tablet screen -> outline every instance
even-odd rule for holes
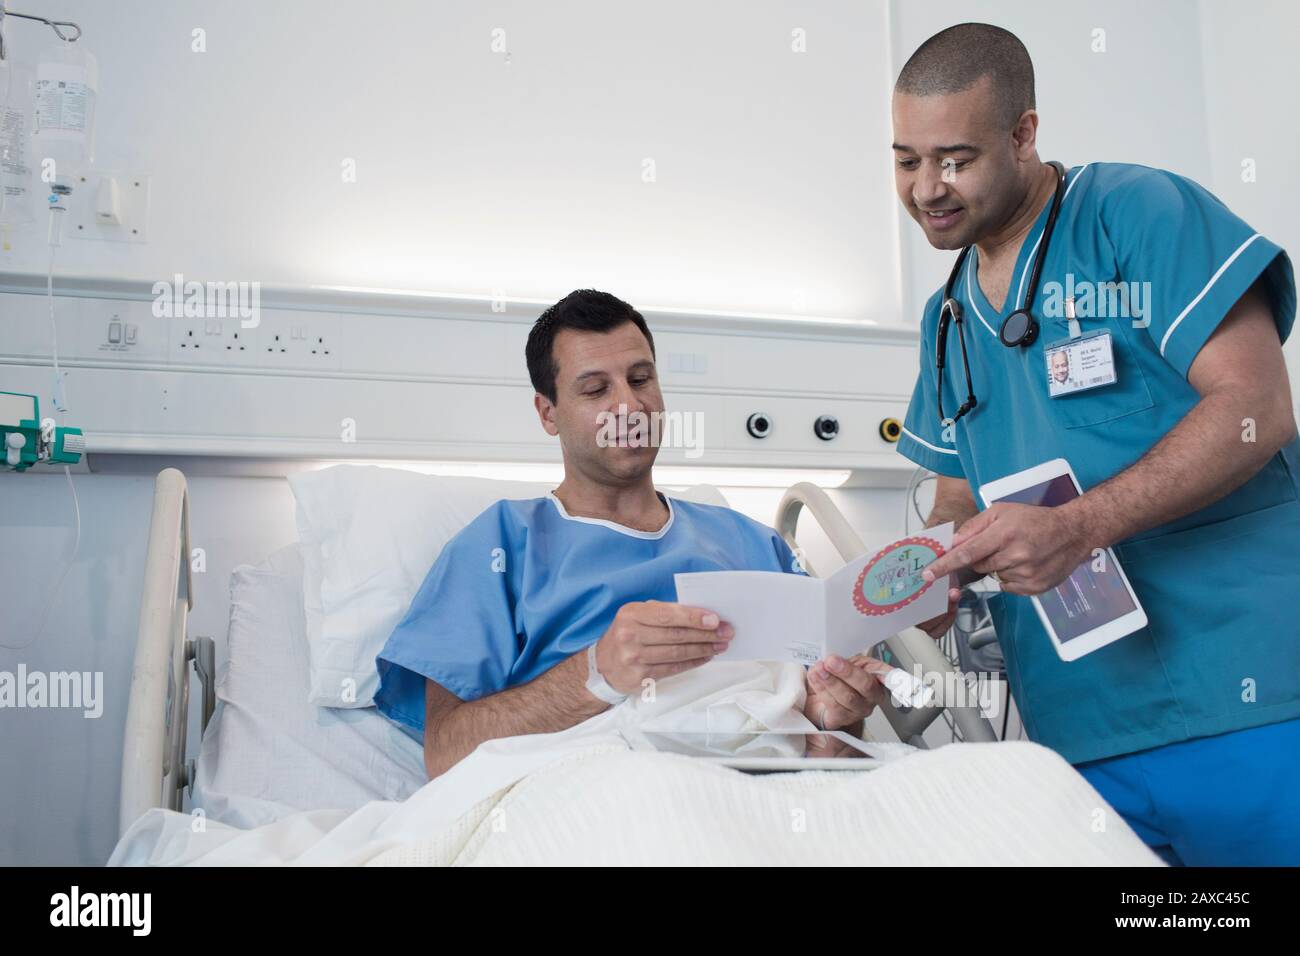
[[[641,736],[657,750],[694,756],[741,758],[801,758],[805,757],[863,759],[871,756],[862,740],[841,731],[791,731],[787,732],[769,731],[705,732],[679,731],[643,731]]]
[[[1113,555],[1108,548],[1101,570],[1094,570],[1092,560],[1080,565],[1068,578],[1055,588],[1036,596],[1059,640],[1063,643],[1133,612],[1136,606],[1115,564]],[[1000,496],[996,501],[1045,506],[1057,506],[1079,496],[1072,479],[1065,473],[1036,485]]]

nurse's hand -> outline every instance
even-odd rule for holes
[[[852,725],[863,719],[887,699],[889,692],[877,678],[877,674],[883,677],[892,667],[863,653],[847,659],[832,655],[812,666],[807,673],[808,693],[803,711],[804,716],[820,729],[833,730]]]
[[[953,539],[949,550],[923,571],[926,581],[968,567],[981,574],[995,574],[1003,590],[1013,594],[1038,595],[1063,582],[1080,564],[1092,559],[1092,549],[1084,538],[1084,530],[1070,509],[999,502],[964,523]]]
[[[667,677],[702,665],[727,648],[735,629],[712,611],[670,602],[648,601],[627,603],[620,608],[610,626],[597,643],[597,667],[604,678],[617,692],[630,694],[640,692],[644,681]]]

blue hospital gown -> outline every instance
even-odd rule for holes
[[[423,739],[426,677],[467,702],[530,681],[601,638],[623,603],[648,600],[675,601],[675,573],[726,570],[759,570],[802,573],[791,550],[774,530],[728,508],[663,497],[672,512],[664,527],[654,532],[637,531],[605,520],[568,516],[552,494],[538,499],[496,502],[448,542],[377,659],[381,683],[375,699],[377,709],[417,739]]]

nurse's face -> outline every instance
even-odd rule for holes
[[[1068,354],[1063,351],[1053,353],[1051,357],[1051,365],[1053,377],[1058,383],[1063,383],[1067,380],[1069,373],[1069,369]]]
[[[893,98],[894,164],[897,193],[905,209],[923,229],[930,244],[939,249],[956,250],[995,234],[1013,217],[1028,187],[1023,165],[1035,155],[1036,114],[1029,110],[1014,130],[1007,129],[994,101],[990,80],[986,77],[960,93],[917,96],[895,92]]]
[[[651,468],[659,450],[648,443],[652,434],[648,417],[663,412],[664,406],[653,355],[647,339],[633,323],[627,322],[605,333],[563,329],[555,336],[552,352],[557,368],[555,404],[538,397],[538,409],[547,432],[559,435],[566,465],[601,483],[621,484],[643,477]]]

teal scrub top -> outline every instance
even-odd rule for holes
[[[978,286],[978,252],[972,248],[953,292],[961,303],[977,408],[945,430],[936,407],[935,338],[943,290],[928,300],[923,320],[920,371],[898,448],[910,460],[941,475],[966,479],[980,508],[979,486],[1057,457],[1068,459],[1084,491],[1131,466],[1180,421],[1200,398],[1186,376],[1200,349],[1236,301],[1262,275],[1281,341],[1289,334],[1296,312],[1295,276],[1287,253],[1246,224],[1204,188],[1179,175],[1138,165],[1093,163],[1072,169],[1032,309],[1042,326],[1034,345],[1007,349],[996,335],[1003,317],[1019,307],[1047,217],[1046,206],[1024,241],[1003,310],[993,309]],[[1060,660],[1029,598],[1000,592],[990,603],[1014,696],[1029,736],[1077,763],[1300,717],[1300,444],[1297,439],[1278,452],[1247,483],[1204,508],[1118,543],[1114,549],[1148,617],[1149,626],[1070,663]],[[1044,347],[1069,337],[1062,299],[1073,295],[1082,332],[1110,330],[1118,382],[1049,399]],[[955,323],[948,334],[943,407],[950,416],[967,394]]]

